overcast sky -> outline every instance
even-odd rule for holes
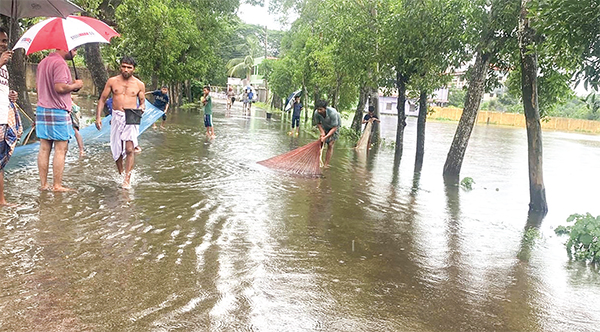
[[[238,11],[238,15],[244,23],[259,25],[263,26],[267,24],[267,28],[271,30],[285,30],[289,29],[290,22],[285,25],[280,24],[277,19],[278,17],[268,13],[268,0],[265,0],[265,7],[253,6],[246,4],[241,4]]]

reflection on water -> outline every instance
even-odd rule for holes
[[[225,117],[222,104],[215,105],[215,140],[206,140],[198,112],[170,114],[166,130],[148,130],[139,141],[144,150],[136,159],[133,191],[123,191],[106,142],[87,144],[87,158],[79,159],[73,143],[64,176],[66,184],[79,190],[75,193],[39,193],[37,169],[33,158],[25,167],[12,167],[6,171],[8,200],[22,203],[17,209],[0,209],[0,330],[13,331],[163,331],[167,330],[236,331],[592,331],[600,322],[600,309],[590,306],[600,295],[597,269],[568,261],[562,241],[551,231],[571,213],[588,211],[600,215],[594,194],[599,178],[590,176],[600,161],[600,137],[556,132],[545,133],[545,176],[550,212],[543,221],[527,215],[528,204],[526,135],[523,129],[496,127],[475,128],[462,172],[475,180],[474,190],[467,192],[442,180],[442,167],[457,124],[429,121],[424,164],[420,172],[414,172],[413,158],[416,121],[410,118],[406,127],[404,157],[396,168],[393,149],[386,147],[360,154],[343,142],[337,143],[331,167],[318,179],[287,176],[259,166],[256,162],[311,142],[315,137],[304,133],[298,138],[287,137],[288,123],[264,120],[264,113],[245,118],[237,108],[231,117]],[[382,137],[394,140],[395,117],[382,117]],[[531,228],[539,234],[529,242]],[[92,117],[92,105],[83,105]]]

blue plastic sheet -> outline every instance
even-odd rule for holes
[[[17,146],[7,166],[7,169],[14,167],[27,165],[37,160],[37,152],[39,149],[39,142],[34,143],[22,146]],[[108,142],[110,139],[110,123],[111,115],[110,115],[102,119],[102,130],[98,131],[94,124],[88,125],[87,127],[80,129],[80,134],[81,134],[85,144],[97,142]],[[147,100],[145,102],[146,109],[143,114],[139,129],[139,133],[138,137],[158,120],[164,113],[153,105]],[[74,137],[70,142],[71,143],[76,144]]]

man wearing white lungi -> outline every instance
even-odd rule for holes
[[[134,148],[138,145],[137,138],[139,131],[139,121],[135,125],[135,117],[140,118],[145,108],[145,84],[132,75],[136,64],[131,57],[126,56],[121,59],[120,75],[109,78],[102,93],[98,103],[96,115],[96,126],[99,131],[102,127],[101,116],[107,99],[112,92],[113,100],[113,109],[111,123],[111,129],[110,142],[112,154],[120,175],[125,171],[122,187],[125,189],[131,188],[131,175],[134,165]],[[125,170],[123,166],[123,159],[126,159]],[[127,113],[134,116],[127,117]]]

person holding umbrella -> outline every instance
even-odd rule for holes
[[[74,67],[73,58],[77,52],[76,48],[81,45],[94,42],[103,43],[108,43],[111,38],[120,35],[103,22],[90,17],[78,16],[68,16],[64,18],[60,17],[49,18],[34,25],[27,30],[16,43],[13,49],[23,48],[27,55],[42,50],[54,49],[55,51],[49,55],[38,64],[36,76],[38,97],[38,106],[36,110],[36,128],[37,136],[41,139],[38,157],[38,165],[42,190],[66,191],[73,190],[62,186],[62,179],[65,158],[69,139],[74,135],[70,114],[72,104],[71,93],[83,88],[83,81],[77,78],[77,72],[74,68],[76,79],[72,81],[71,72],[65,60],[71,60]],[[54,148],[53,169],[53,187],[48,186],[47,179],[50,153]]]
[[[66,155],[68,148],[68,142],[74,134],[70,113],[72,106],[71,92],[79,90],[83,87],[83,81],[79,79],[73,80],[66,60],[72,60],[77,53],[76,49],[69,51],[56,48],[55,52],[51,53],[38,64],[36,76],[36,83],[38,95],[38,100],[36,112],[36,133],[41,142],[38,155],[38,167],[41,183],[41,190],[66,191],[72,191],[72,189],[62,186],[62,180]],[[47,182],[50,153],[54,148],[53,167],[53,184],[51,188]]]

